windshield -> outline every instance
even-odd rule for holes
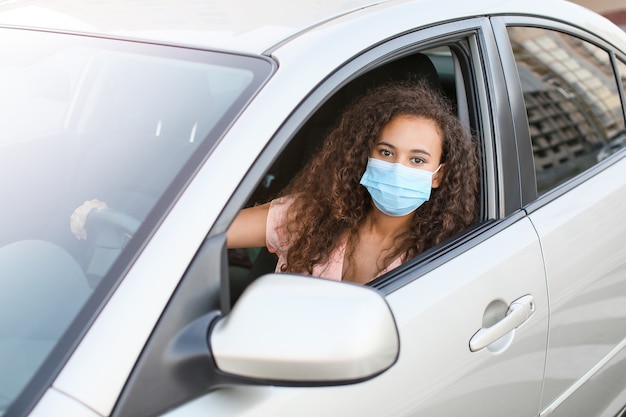
[[[68,332],[79,315],[91,314],[87,304],[99,304],[105,295],[94,301],[95,294],[109,293],[98,289],[113,287],[129,264],[154,226],[158,220],[192,174],[271,71],[271,66],[263,59],[187,49],[31,31],[1,29],[0,34],[0,274],[0,416],[29,388],[53,377],[44,373],[43,362],[63,358],[63,348],[70,349],[81,331]],[[82,237],[70,231],[70,217],[75,209],[94,199],[105,203],[106,208],[89,212]]]

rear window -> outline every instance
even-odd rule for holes
[[[622,104],[610,54],[605,50],[581,39],[567,34],[547,29],[527,27],[509,27],[508,29],[522,85],[532,142],[538,194],[542,194],[573,178],[606,158],[624,146],[626,132]]]

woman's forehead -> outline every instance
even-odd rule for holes
[[[411,151],[423,151],[424,149],[441,148],[443,143],[443,137],[439,128],[435,121],[428,118],[404,115],[400,115],[392,119],[382,130],[375,144],[386,144],[397,148],[401,147]]]

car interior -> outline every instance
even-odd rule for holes
[[[318,109],[295,135],[267,172],[247,202],[246,207],[265,203],[274,199],[305,164],[318,148],[339,118],[345,108],[356,98],[370,89],[388,82],[410,80],[425,80],[449,99],[457,111],[458,117],[467,124],[469,120],[468,106],[458,104],[466,102],[464,82],[459,70],[455,53],[448,46],[412,54],[374,68],[345,85]],[[229,269],[231,305],[235,303],[245,288],[257,277],[275,270],[277,257],[263,248],[229,249]]]

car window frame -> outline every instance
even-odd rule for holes
[[[615,77],[616,85],[620,85],[619,74],[616,60],[620,59],[626,64],[625,54],[614,45],[599,37],[580,28],[561,22],[542,18],[526,16],[500,16],[492,18],[492,22],[502,58],[510,101],[514,104],[513,114],[515,126],[515,133],[520,151],[519,167],[523,173],[521,177],[523,196],[522,200],[525,211],[529,214],[563,195],[623,158],[626,154],[623,150],[588,168],[583,172],[555,186],[539,196],[537,191],[533,152],[528,119],[525,106],[522,88],[512,47],[507,30],[510,26],[536,28],[560,32],[580,39],[606,51],[610,58]],[[622,103],[622,109],[626,119],[625,93],[622,88],[618,88]]]
[[[489,200],[491,205],[482,221],[472,226],[450,240],[428,250],[376,280],[372,285],[384,294],[389,294],[437,268],[465,251],[499,233],[523,217],[519,174],[518,161],[518,147],[513,134],[514,128],[509,108],[509,103],[500,62],[498,48],[489,21],[485,19],[482,27],[475,27],[475,32],[469,42],[472,64],[470,71],[475,78],[476,94],[476,108],[481,114],[476,116],[484,126],[482,136],[478,140],[483,156],[483,181],[488,177],[482,191],[488,194],[481,198]]]
[[[420,28],[384,42],[354,58],[332,74],[309,95],[276,133],[243,180],[222,214],[232,219],[254,191],[266,171],[316,109],[343,86],[374,67],[401,57],[440,46],[448,46],[467,40],[466,52],[471,60],[471,75],[474,80],[463,80],[467,84],[471,82],[476,90],[475,97],[468,97],[469,101],[475,99],[476,120],[480,125],[481,132],[474,132],[478,137],[484,171],[481,178],[487,196],[485,209],[481,222],[447,242],[429,250],[370,284],[384,294],[391,293],[491,235],[501,229],[493,227],[493,223],[510,217],[517,219],[521,208],[517,147],[512,134],[513,128],[506,91],[501,85],[504,81],[497,49],[489,18],[471,18],[427,28]],[[225,277],[222,284],[226,286],[228,277]],[[217,222],[229,225],[229,220]]]

